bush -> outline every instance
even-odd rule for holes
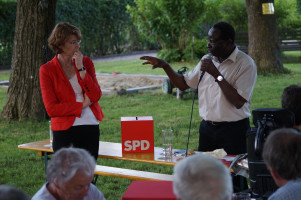
[[[16,14],[16,8],[17,4],[18,3],[9,1],[7,2],[0,1],[0,31],[0,69],[2,66],[6,66],[10,65],[12,56],[13,43],[14,37],[15,24]]]
[[[155,49],[159,49],[157,42],[151,42],[143,37],[139,34],[136,26],[134,26],[126,7],[134,3],[133,0],[125,0],[121,1],[117,0],[88,0],[84,1],[76,0],[58,0],[56,6],[56,23],[63,21],[65,21],[75,25],[81,30],[83,37],[81,45],[81,51],[86,55],[91,57],[109,54],[113,54],[127,52],[142,50]],[[9,1],[0,1],[0,68],[5,65],[9,66],[11,63],[14,36],[17,2],[16,0],[15,0]]]
[[[168,62],[172,62],[181,61],[183,54],[179,49],[161,49],[163,50],[159,51],[157,55],[162,59],[167,61]]]
[[[194,53],[197,58],[200,59],[206,54],[208,53],[207,48],[207,40],[205,39],[197,39],[195,40],[194,41],[194,46],[193,44],[194,49]]]
[[[145,35],[153,41],[158,41],[164,50],[158,55],[168,60],[179,61],[183,60],[182,56],[184,56],[185,49],[189,48],[189,43],[191,39],[194,27],[198,26],[198,22],[204,10],[204,0],[193,1],[187,0],[158,0],[154,1],[144,0],[135,0],[136,6],[128,6],[128,11],[136,24],[139,28],[140,33]]]

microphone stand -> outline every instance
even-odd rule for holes
[[[194,103],[196,95],[198,92],[198,87],[205,73],[205,71],[202,71],[202,72],[199,79],[197,86],[197,90],[195,92],[192,104],[191,116],[190,118],[189,131],[187,140],[186,153],[185,152],[187,158],[188,153],[188,149],[190,134],[192,120],[193,112]]]

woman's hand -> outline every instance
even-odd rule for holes
[[[84,95],[83,108],[85,108],[91,105],[92,103],[86,93]]]
[[[81,69],[83,66],[83,56],[81,52],[80,51],[76,51],[73,56],[72,59],[74,61],[77,68],[77,69]]]
[[[147,56],[144,56],[140,57],[140,60],[147,60],[147,62],[141,63],[144,65],[149,64],[153,65],[152,68],[152,69],[159,68],[164,68],[165,66],[169,66],[169,65],[166,61],[159,59],[155,57]]]

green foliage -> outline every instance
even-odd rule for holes
[[[207,30],[215,23],[219,21],[226,21],[233,25],[236,31],[247,31],[247,26],[248,22],[245,1],[241,0],[205,0],[205,4],[207,12],[205,14],[202,19],[203,22],[206,26]],[[297,0],[275,0],[274,2],[276,19],[277,23],[278,29],[289,29],[291,30],[300,29],[301,25],[301,18],[300,13],[297,12]]]
[[[194,54],[195,52],[196,57],[200,59],[201,58],[206,54],[207,54],[207,39],[197,39],[195,40],[194,41],[194,46],[193,44],[194,50]]]
[[[222,5],[221,10],[223,17],[222,21],[226,21],[232,24],[236,31],[246,31],[248,30],[247,23],[248,18],[246,10],[246,5],[244,0],[224,0]]]
[[[180,61],[182,59],[183,55],[183,53],[179,50],[181,49],[175,48],[173,49],[162,49],[162,50],[158,52],[158,56],[162,59],[168,61],[166,62]]]
[[[56,22],[65,21],[69,22],[80,28],[83,36],[81,46],[81,50],[85,55],[93,57],[102,55],[119,53],[150,49],[157,49],[159,48],[156,42],[151,42],[147,40],[139,34],[137,29],[133,24],[133,22],[126,10],[127,5],[132,5],[134,0],[88,0],[84,1],[76,0],[58,0],[56,6]],[[0,1],[0,65],[10,65],[11,61],[15,26],[16,12],[17,1],[7,1]]]
[[[301,30],[301,13],[298,13],[297,8],[297,1],[295,0],[276,0],[275,3],[275,12],[278,29],[299,30]]]
[[[0,66],[3,65],[9,65],[11,61],[12,52],[14,36],[15,25],[16,13],[16,7],[17,3],[14,1],[9,1],[3,2],[5,1],[0,1]]]
[[[154,41],[158,41],[164,50],[164,51],[160,53],[166,59],[170,61],[179,61],[183,56],[184,51],[192,37],[192,31],[198,20],[203,13],[204,5],[203,1],[177,0],[158,0],[154,1],[148,0],[135,0],[136,6],[128,6],[128,10],[133,18],[135,23],[138,27],[138,30],[146,36]],[[169,53],[166,51],[170,51]]]
[[[96,56],[134,51],[150,49],[158,49],[162,47],[163,50],[160,55],[170,61],[191,60],[191,38],[195,36],[194,49],[195,55],[198,57],[204,53],[197,53],[201,51],[206,52],[206,48],[200,51],[199,46],[196,42],[207,37],[208,30],[217,22],[222,21],[226,21],[232,24],[237,31],[247,31],[247,16],[245,0],[88,0],[84,1],[76,0],[58,0],[56,8],[56,22],[63,21],[67,21],[77,26],[81,29],[83,36],[81,48],[84,54],[92,57]],[[1,0],[0,5],[0,65],[10,65],[11,61],[12,53],[16,13],[17,0]],[[292,30],[301,29],[301,0],[275,0],[275,7],[278,29],[287,29]]]
[[[96,56],[114,53],[121,53],[127,50],[133,50],[127,46],[132,41],[139,40],[139,36],[136,34],[137,30],[133,27],[131,19],[126,11],[126,6],[134,2],[131,0],[125,0],[121,1],[117,0],[89,0],[85,1],[75,0],[60,0],[57,2],[56,15],[56,21],[67,21],[79,27],[83,35],[81,47],[82,51],[87,55],[92,56]],[[139,44],[135,44],[136,48]]]
[[[206,13],[205,14],[202,18],[202,23],[204,24],[204,28],[206,28],[206,33],[205,31],[204,36],[207,36],[207,33],[210,27],[211,27],[216,23],[220,21],[225,21],[233,25],[234,29],[237,31],[247,31],[247,17],[246,6],[245,1],[241,0],[205,0]]]

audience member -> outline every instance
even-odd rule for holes
[[[272,131],[267,138],[264,145],[263,152],[263,157],[264,161],[272,176],[277,186],[279,187],[278,190],[269,197],[269,200],[294,200],[301,199],[301,134],[297,130],[290,128],[283,128]]]
[[[294,128],[295,128],[301,131],[301,90],[301,85],[291,85],[287,87],[286,87],[283,92],[281,101],[283,109],[284,108],[290,109],[294,114],[295,116],[295,124]]]
[[[47,169],[47,178],[48,182],[42,186],[42,188],[33,196],[32,200],[105,200],[103,195],[91,182],[93,178],[94,174],[95,164],[96,166],[95,160],[86,150],[77,148],[62,148],[54,154],[49,165]]]
[[[197,154],[184,159],[175,165],[174,170],[174,174],[173,187],[175,195],[181,200],[231,200],[232,198],[233,189],[232,182],[229,169],[226,168],[223,163],[215,158],[208,155],[202,154]]]
[[[22,191],[12,186],[6,185],[0,185],[0,200],[29,200],[30,198]]]

